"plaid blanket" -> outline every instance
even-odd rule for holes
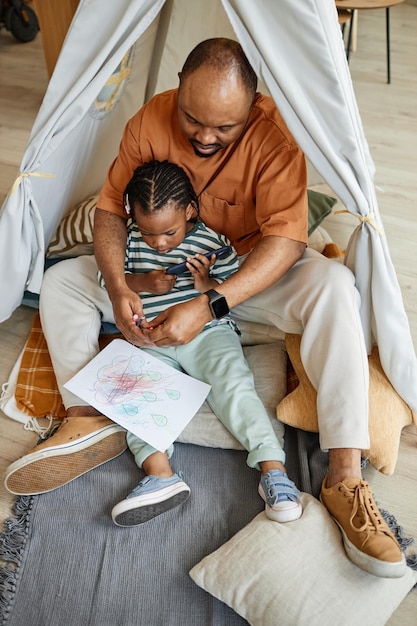
[[[58,387],[49,352],[42,328],[38,312],[34,318],[33,324],[24,348],[15,390],[15,399],[17,408],[30,417],[39,418],[47,416],[59,420],[67,416]],[[99,340],[100,349],[104,348],[110,341],[117,337],[121,337],[121,333],[113,335],[100,335]]]
[[[52,365],[48,349],[41,325],[39,314],[36,314],[29,336],[25,345],[16,385],[15,396],[17,408],[31,417],[41,417],[48,415],[56,419],[63,419],[66,415]]]

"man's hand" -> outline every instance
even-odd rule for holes
[[[144,318],[142,303],[138,295],[127,287],[119,291],[116,298],[112,301],[115,324],[127,341],[139,347],[143,346],[148,347],[153,345],[152,340],[144,334],[142,328],[137,325],[137,320]]]
[[[148,330],[145,323],[143,326],[145,336],[157,346],[165,346],[182,345],[188,343],[199,334],[207,322],[211,321],[212,317],[208,304],[208,300],[206,296],[199,296],[191,300],[175,305],[167,309],[150,322]]]

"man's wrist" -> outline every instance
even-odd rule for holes
[[[203,295],[207,296],[208,300],[208,305],[212,315],[213,319],[220,319],[229,314],[229,308],[225,296],[213,289],[208,289]]]

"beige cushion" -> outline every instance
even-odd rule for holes
[[[226,543],[191,569],[190,575],[196,584],[231,607],[253,626],[383,626],[417,580],[417,573],[407,567],[406,576],[399,579],[383,579],[368,574],[359,569],[348,560],[342,545],[340,532],[322,504],[310,495],[303,492],[301,496],[304,512],[299,520],[286,524],[278,524],[267,519],[263,511]]]
[[[390,475],[394,472],[397,460],[402,429],[413,422],[417,423],[416,416],[413,412],[397,393],[388,380],[382,368],[379,357],[378,349],[375,347],[368,359],[370,376],[369,405],[369,423],[370,449],[363,451],[363,455],[376,469],[385,474]],[[318,432],[318,421],[316,401],[317,395],[305,372],[301,362],[300,351],[301,336],[291,334],[286,336],[286,348],[299,382],[298,386],[289,394],[281,400],[277,407],[277,416],[280,421],[293,427],[312,432]]]

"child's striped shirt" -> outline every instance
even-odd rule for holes
[[[197,221],[192,230],[186,234],[181,245],[168,253],[163,254],[150,247],[144,242],[140,231],[135,223],[131,222],[128,228],[128,236],[126,249],[125,268],[125,273],[146,273],[152,270],[166,269],[170,266],[186,261],[187,257],[191,257],[198,253],[204,253],[225,246],[231,246],[230,242],[226,236],[219,234],[209,228],[202,221]],[[145,316],[148,322],[172,305],[195,298],[199,293],[194,287],[194,280],[192,274],[188,270],[178,276],[173,288],[168,294],[152,294],[143,292],[139,293],[143,306]],[[221,283],[238,269],[239,263],[236,251],[231,247],[231,252],[226,257],[216,259],[215,265],[210,268],[209,275],[219,283]],[[105,287],[103,277],[99,271],[100,286]]]

